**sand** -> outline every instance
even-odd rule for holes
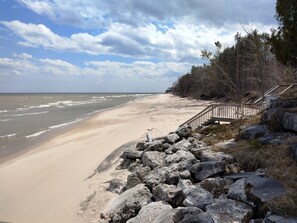
[[[0,167],[0,222],[41,223],[78,223],[91,222],[90,216],[93,218],[106,208],[112,200],[112,194],[103,193],[104,183],[111,178],[113,174],[111,170],[98,173],[91,177],[98,166],[108,155],[127,142],[144,140],[147,132],[153,137],[165,135],[177,129],[178,125],[182,123],[206,107],[209,102],[183,99],[170,95],[163,94],[128,103],[121,107],[102,112],[59,135],[48,139],[47,141],[26,153],[4,163]],[[125,177],[125,173],[118,172],[118,177]],[[96,199],[90,202],[94,196]]]

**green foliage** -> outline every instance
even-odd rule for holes
[[[297,25],[296,27],[297,19],[297,0],[277,0],[276,7],[276,17],[279,23],[279,26],[277,30],[273,30],[270,40],[272,47],[272,51],[275,55],[278,60],[284,64],[292,65],[293,67],[297,67],[297,37],[296,39],[297,33]]]
[[[252,140],[250,140],[249,143],[252,147],[252,148],[256,149],[260,149],[262,146],[260,142],[256,139]]]

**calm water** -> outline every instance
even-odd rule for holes
[[[127,102],[148,96],[148,94],[0,94],[0,159],[19,151],[35,142],[53,131],[80,121],[93,114],[101,110],[118,106]]]

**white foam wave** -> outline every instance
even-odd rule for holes
[[[0,110],[0,113],[7,113],[9,111],[7,110]]]
[[[0,140],[2,138],[8,138],[13,137],[17,135],[17,133],[13,133],[15,134],[11,134],[0,136]]]
[[[43,111],[41,112],[24,113],[18,114],[4,115],[0,115],[0,117],[17,117],[29,115],[36,115],[48,113],[50,111]]]
[[[31,135],[26,136],[26,138],[31,138],[36,137],[44,133],[50,131],[48,130],[42,130],[44,131],[40,131]]]
[[[0,121],[2,122],[6,122],[14,120],[12,119],[3,119],[1,120]]]

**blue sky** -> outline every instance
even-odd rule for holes
[[[198,65],[203,63],[200,54],[202,49],[214,50],[214,42],[218,40],[226,47],[232,45],[234,40],[234,35],[238,32],[244,33],[242,26],[248,29],[256,28],[260,31],[268,32],[277,25],[274,17],[275,13],[275,0],[259,0],[255,1],[237,0],[131,0],[0,0],[0,92],[161,92],[166,90],[180,75],[190,71],[192,65]]]

